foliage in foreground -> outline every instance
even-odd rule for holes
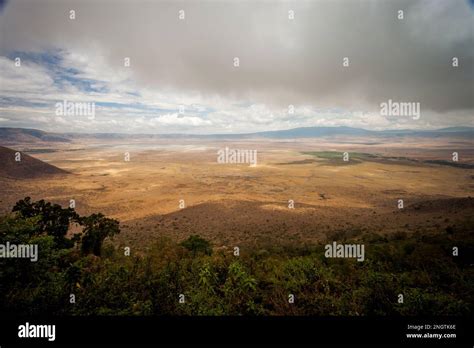
[[[397,234],[390,238],[375,235],[365,236],[366,260],[362,262],[345,259],[325,259],[323,245],[248,251],[239,257],[225,251],[213,252],[209,242],[195,235],[180,244],[165,239],[159,240],[143,255],[126,256],[122,249],[110,243],[101,244],[106,238],[118,232],[118,223],[98,213],[82,219],[72,210],[53,209],[44,202],[35,207],[33,202],[17,204],[16,214],[0,217],[0,243],[35,243],[39,245],[40,254],[37,262],[21,259],[0,259],[0,314],[5,315],[23,314],[88,315],[366,315],[472,315],[474,280],[473,263],[474,247],[472,234],[454,229],[434,235],[413,237]],[[67,221],[81,222],[84,234],[69,240],[65,237],[67,231],[64,227]],[[452,245],[458,246],[462,253],[457,257],[452,256]],[[398,294],[404,294],[404,304],[398,303]],[[288,295],[294,294],[295,303],[289,304]],[[179,294],[184,294],[184,303],[179,302]],[[75,297],[75,303],[70,303],[72,293]]]

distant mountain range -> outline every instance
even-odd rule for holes
[[[434,130],[392,130],[372,131],[359,128],[346,127],[340,126],[342,127],[310,127],[298,128],[287,130],[255,133],[253,134],[269,138],[305,138],[347,135],[348,136],[381,136],[385,137],[396,136],[420,136],[424,137],[455,136],[469,137],[474,135],[474,127],[453,127]]]
[[[284,130],[259,132],[242,134],[211,134],[207,135],[185,134],[135,134],[113,133],[93,133],[89,134],[79,133],[51,133],[34,129],[14,128],[0,127],[0,144],[27,143],[52,142],[70,142],[74,140],[85,139],[118,139],[171,139],[175,138],[182,139],[252,139],[256,138],[287,139],[330,137],[340,136],[361,137],[404,137],[408,136],[417,137],[458,137],[474,139],[474,127],[453,127],[434,130],[389,130],[375,131],[342,126],[340,127],[307,127]]]
[[[48,142],[70,142],[71,140],[59,134],[54,133],[50,133],[39,130],[34,129],[16,128],[10,128],[0,127],[0,144],[9,143],[25,143]]]

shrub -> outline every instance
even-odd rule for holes
[[[204,239],[197,235],[191,235],[190,237],[181,243],[181,245],[187,249],[192,252],[193,256],[195,256],[199,253],[204,253],[202,254],[210,255],[212,254],[212,250],[210,242]]]

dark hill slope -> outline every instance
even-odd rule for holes
[[[68,174],[68,172],[21,152],[21,161],[17,162],[15,159],[15,155],[17,151],[6,147],[0,146],[0,177],[6,177],[16,179],[41,178],[53,175],[57,175]]]

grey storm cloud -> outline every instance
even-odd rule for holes
[[[61,49],[100,55],[111,66],[122,67],[124,57],[131,57],[133,77],[140,86],[178,91],[196,91],[204,95],[230,97],[278,106],[293,104],[304,104],[319,107],[339,107],[374,111],[387,99],[421,102],[422,108],[440,113],[474,109],[474,103],[474,7],[466,0],[442,1],[433,0],[391,1],[181,1],[8,1],[0,16],[1,42],[0,50],[3,55],[13,51]],[[70,9],[76,10],[76,21],[69,21],[68,15]],[[459,58],[459,68],[453,68],[451,62],[453,57]],[[240,59],[240,68],[233,67],[234,56]],[[185,10],[185,20],[178,20],[178,12]],[[349,67],[343,68],[343,57],[349,57]],[[294,10],[294,20],[288,20],[288,10]],[[404,20],[397,19],[399,9],[404,11]]]

